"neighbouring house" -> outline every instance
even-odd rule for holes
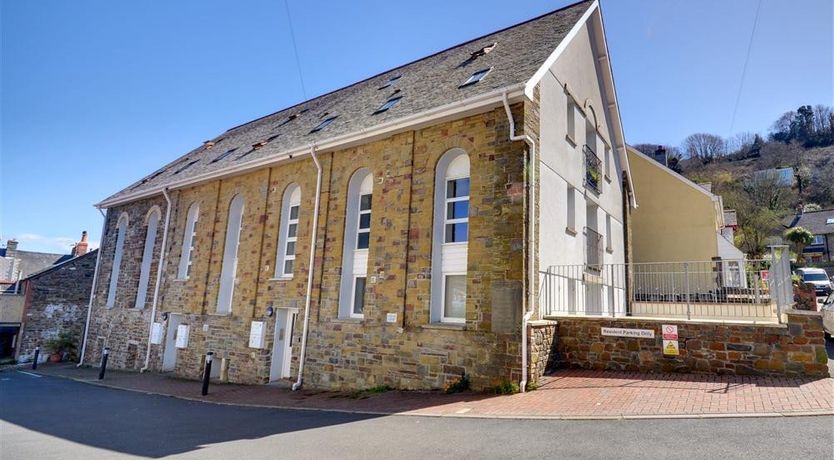
[[[816,211],[803,211],[800,207],[798,213],[784,225],[788,228],[797,227],[802,227],[809,231],[814,235],[814,239],[811,244],[804,248],[803,253],[807,262],[814,264],[818,263],[834,261],[834,209],[828,209]]]
[[[45,347],[51,339],[56,339],[63,331],[78,340],[78,351],[81,346],[97,257],[97,249],[77,256],[33,274],[22,280],[21,290],[24,294],[24,301],[20,337],[16,351],[17,360],[21,362],[31,361],[36,347],[41,347],[40,361],[46,361],[50,352]]]
[[[584,1],[448,49],[228,130],[96,205],[107,210],[83,360],[95,365],[108,347],[110,365],[124,369],[151,369],[189,378],[200,377],[207,352],[214,352],[213,374],[223,382],[262,383],[289,378],[320,388],[353,389],[383,384],[408,389],[439,388],[467,374],[474,388],[527,379],[527,321],[539,318],[541,273],[558,266],[580,267],[567,281],[575,298],[599,299],[608,309],[625,304],[624,290],[585,279],[602,280],[602,264],[624,264],[626,257],[625,227],[634,198],[599,3]]]
[[[735,235],[738,230],[738,226],[737,211],[733,209],[724,209],[723,213],[724,217],[724,226],[722,230],[722,233],[728,241],[733,242],[735,241]]]
[[[19,337],[26,298],[26,291],[23,286],[26,279],[52,267],[58,266],[76,257],[86,254],[88,249],[87,234],[83,231],[81,240],[76,243],[69,254],[58,254],[19,250],[17,240],[8,240],[5,248],[0,248],[0,359],[14,357],[19,343]]]
[[[790,167],[782,167],[780,168],[772,168],[753,172],[750,178],[754,181],[771,181],[779,185],[791,187],[796,183],[796,174],[794,168]]]
[[[756,272],[747,274],[746,268],[749,264],[744,253],[736,247],[726,233],[725,213],[721,197],[712,193],[709,184],[696,184],[635,149],[628,147],[629,164],[635,185],[635,193],[639,207],[631,212],[631,249],[633,297],[638,300],[653,300],[661,289],[667,297],[670,293],[704,295],[726,293],[728,288],[747,289],[751,283],[750,276],[760,281],[762,274]],[[634,304],[632,313],[656,316],[663,314],[655,305],[647,306]],[[670,272],[677,272],[677,275],[665,276]]]

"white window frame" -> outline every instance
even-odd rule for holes
[[[467,202],[467,208],[469,208],[470,194],[471,196],[471,179],[469,175],[462,176],[460,175],[455,175],[459,177],[447,177],[445,183],[446,189],[444,193],[445,199],[444,208],[446,212],[444,213],[443,240],[443,244],[468,243],[469,239],[468,231],[469,227],[469,213],[467,210],[467,216],[463,218],[448,218],[448,212],[449,204],[465,201]],[[469,193],[465,196],[459,197],[448,197],[448,191],[449,183],[453,181],[467,178],[465,179],[470,179]],[[447,241],[447,233],[448,225],[453,224],[461,224],[463,223],[467,224],[467,233],[466,240],[462,241]]]
[[[463,317],[446,317],[446,276],[467,276],[468,254],[468,245],[471,227],[469,220],[471,213],[471,200],[473,187],[470,160],[467,152],[459,148],[453,148],[442,155],[436,166],[435,174],[434,221],[432,241],[431,288],[430,322],[437,323],[466,324],[466,307]],[[446,223],[467,223],[467,236],[466,241],[446,243]],[[463,198],[470,202],[470,208],[466,218],[447,219],[448,203],[462,200]],[[466,197],[448,198],[448,186],[450,181],[469,177],[469,193]]]
[[[218,291],[216,313],[222,315],[226,315],[231,314],[234,296],[234,291],[238,261],[240,238],[242,231],[245,204],[242,194],[237,194],[230,200],[229,209],[227,216],[227,226],[220,277],[220,286]]]
[[[177,279],[182,280],[189,280],[193,262],[192,260],[196,238],[196,225],[199,219],[199,204],[195,202],[190,205],[188,210],[185,229],[183,239],[179,265]]]
[[[119,217],[117,223],[117,235],[114,253],[113,263],[111,269],[111,273],[106,304],[107,309],[114,307],[116,299],[118,284],[118,280],[120,273],[120,268],[124,250],[124,242],[128,228],[129,220],[127,213],[123,212]]]
[[[355,250],[367,250],[370,248],[359,248],[359,240],[360,234],[368,234],[368,246],[370,246],[370,221],[373,217],[369,217],[369,224],[368,228],[362,228],[361,225],[362,216],[366,215],[370,216],[372,215],[373,201],[373,197],[372,193],[360,193],[359,197],[356,229]],[[361,209],[362,198],[365,196],[371,196],[371,208],[366,210]]]
[[[143,309],[145,305],[150,279],[150,275],[154,249],[159,223],[161,219],[161,212],[158,206],[154,206],[147,214],[145,219],[146,233],[143,250],[143,254],[140,269],[140,275],[134,307],[136,309]]]
[[[613,237],[612,228],[613,225],[612,220],[612,216],[606,212],[605,215],[605,236],[604,236],[606,243],[606,251],[612,254],[613,250],[613,240],[612,235]]]
[[[300,230],[299,226],[301,210],[301,189],[297,184],[293,183],[288,186],[285,190],[282,202],[281,220],[276,258],[275,279],[292,279],[296,267],[295,262],[298,249],[298,235]],[[293,270],[290,272],[286,272],[286,261],[293,261]],[[295,249],[292,254],[287,252],[287,247],[291,243],[295,243],[294,247]],[[295,236],[289,236],[289,229],[294,224],[296,229]],[[291,217],[293,207],[298,207],[298,213],[295,218]]]
[[[361,168],[352,175],[348,185],[345,213],[345,231],[343,241],[343,246],[341,275],[339,291],[339,302],[338,317],[342,319],[364,319],[364,314],[354,314],[354,308],[356,277],[366,277],[366,294],[369,280],[368,273],[368,260],[369,248],[358,249],[360,215],[373,214],[373,196],[374,176],[368,168]],[[361,211],[361,197],[365,195],[371,195],[371,210]],[[370,246],[370,238],[373,228],[371,220],[371,227],[361,233],[368,233]],[[367,307],[367,298],[364,306]]]
[[[815,235],[814,238],[812,245],[821,245],[825,244],[825,236],[823,235]]]
[[[367,303],[365,297],[367,293],[367,274],[360,274],[358,275],[354,275],[352,281],[351,293],[350,306],[350,318],[360,319],[364,318],[364,309]],[[363,308],[362,313],[356,313],[355,308],[356,307],[355,302],[356,298],[357,282],[359,278],[365,279],[365,285],[363,295]]]

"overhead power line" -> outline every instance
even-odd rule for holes
[[[289,29],[297,68],[298,75],[304,100],[307,100],[306,91],[305,85],[296,42],[290,11],[288,4],[288,0],[284,0],[285,7],[288,21],[289,25]]]
[[[759,20],[759,15],[762,2],[758,0],[754,18],[753,25],[750,36],[747,49],[740,80],[739,87],[734,107],[728,137],[732,136],[742,93],[749,61],[751,53],[753,41]]]

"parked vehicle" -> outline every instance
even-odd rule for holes
[[[831,294],[834,288],[825,270],[818,268],[801,268],[796,270],[796,273],[801,279],[805,283],[813,285],[818,296],[825,296]]]
[[[830,294],[825,301],[821,309],[822,314],[823,318],[823,326],[826,333],[831,337],[834,333],[834,294]]]

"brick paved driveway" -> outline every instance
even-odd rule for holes
[[[371,395],[357,395],[309,390],[294,392],[282,386],[250,386],[226,384],[212,384],[208,397],[200,397],[200,383],[159,375],[109,371],[103,384],[119,388],[222,403],[292,408],[350,411],[383,414],[394,413],[439,416],[535,417],[552,418],[606,418],[664,416],[718,416],[734,414],[771,415],[834,414],[834,379],[804,379],[676,374],[649,374],[563,370],[549,376],[539,389],[523,394],[501,396],[472,393],[448,395],[437,392],[407,392],[393,391]],[[97,370],[64,365],[42,365],[36,372],[96,383]]]

